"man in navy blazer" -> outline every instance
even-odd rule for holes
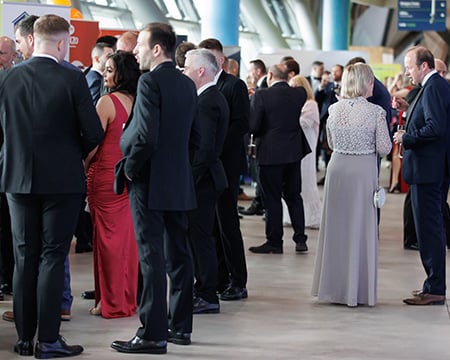
[[[394,134],[394,141],[401,144],[403,148],[402,174],[405,180],[410,186],[413,215],[422,263],[427,276],[421,289],[413,292],[413,297],[403,300],[407,305],[425,305],[444,304],[446,287],[446,241],[443,217],[443,210],[449,188],[450,150],[450,127],[448,123],[450,116],[450,85],[434,70],[434,58],[432,53],[424,47],[413,47],[407,51],[404,61],[405,65],[405,73],[414,83],[422,86],[419,92],[410,106],[406,120],[406,132],[400,131]]]
[[[69,23],[57,15],[45,15],[34,22],[34,53],[31,59],[17,67],[0,73],[0,120],[3,140],[0,156],[0,192],[6,192],[10,208],[15,252],[15,259],[13,303],[16,327],[19,339],[14,350],[21,355],[33,355],[33,339],[38,329],[35,358],[67,357],[80,354],[84,349],[79,345],[69,346],[59,334],[61,305],[64,281],[64,264],[76,224],[82,196],[86,191],[83,158],[103,140],[103,129],[92,102],[83,73],[65,68],[59,64],[64,58],[69,45]]]
[[[301,110],[306,100],[306,91],[303,87],[294,88],[287,85],[288,73],[284,65],[280,64],[271,66],[268,75],[269,88],[256,91],[251,100],[250,131],[257,139],[256,157],[260,168],[260,182],[266,206],[266,242],[259,246],[248,248],[253,253],[283,253],[283,238],[281,198],[285,198],[294,231],[293,239],[296,244],[296,252],[307,252],[303,203],[301,196],[301,174],[300,165],[301,159],[312,151],[300,126],[300,118]]]
[[[160,23],[150,23],[139,33],[137,45],[134,52],[142,70],[151,70],[140,77],[132,116],[125,128],[120,144],[124,157],[121,161],[127,182],[142,275],[143,285],[139,309],[141,325],[136,334],[130,341],[114,341],[111,346],[119,352],[161,354],[167,352],[167,341],[185,345],[189,345],[192,329],[193,285],[193,265],[188,242],[188,228],[187,211],[196,208],[195,189],[189,157],[189,140],[192,126],[197,110],[197,95],[194,82],[175,68],[172,58],[176,42],[176,37],[171,25]],[[171,282],[169,306],[167,310],[166,286],[166,269]]]
[[[198,208],[189,214],[189,231],[191,248],[193,253],[195,273],[194,299],[193,310],[194,314],[209,313],[220,313],[220,308],[217,294],[218,266],[215,239],[213,232],[215,217],[215,208],[218,197],[228,185],[223,165],[220,159],[229,121],[229,109],[225,98],[215,85],[214,78],[218,70],[218,65],[213,53],[206,49],[197,49],[187,52],[184,69],[184,73],[193,80],[196,85],[198,96],[198,113],[192,131],[190,149]]]

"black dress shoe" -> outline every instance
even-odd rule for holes
[[[268,242],[265,242],[265,243],[259,246],[250,247],[249,250],[250,251],[254,253],[261,254],[267,254],[271,253],[276,254],[281,254],[284,252],[283,251],[282,247],[278,247],[270,245]]]
[[[82,298],[87,300],[91,300],[95,299],[95,290],[92,290],[88,291],[84,291],[82,294]]]
[[[308,247],[307,247],[306,243],[300,242],[298,243],[296,243],[296,252],[303,253],[301,252],[306,252],[308,251]]]
[[[239,210],[239,213],[243,215],[262,215],[264,214],[264,210],[263,208],[252,203],[247,209]]]
[[[32,340],[22,341],[24,340],[18,340],[15,345],[14,348],[14,352],[18,353],[19,355],[26,356],[32,356],[33,354],[33,350],[34,344]]]
[[[179,345],[190,345],[191,343],[191,333],[187,333],[175,332],[169,328],[168,333],[168,338],[167,342],[170,342]]]
[[[219,303],[212,303],[208,302],[200,297],[196,297],[194,300],[193,305],[193,314],[211,314],[220,313],[220,307]]]
[[[56,358],[67,357],[75,356],[81,354],[84,350],[82,346],[78,345],[68,345],[63,337],[59,336],[58,340],[54,342],[45,342],[37,341],[35,349],[35,358],[42,359]]]
[[[93,250],[92,245],[89,243],[80,245],[77,244],[75,248],[75,253],[81,253],[92,252]]]
[[[405,244],[404,247],[404,249],[409,250],[414,250],[418,251],[419,249],[419,248],[418,244]]]
[[[165,354],[167,351],[167,341],[163,340],[159,341],[146,340],[136,336],[129,341],[121,341],[115,340],[111,345],[112,348],[120,352],[129,353],[137,353],[160,354]]]
[[[4,283],[0,285],[0,289],[3,294],[11,295],[12,293],[12,286],[7,283]]]
[[[248,297],[248,293],[246,288],[244,288],[233,286],[231,286],[223,292],[220,296],[220,299],[224,301],[240,300]]]

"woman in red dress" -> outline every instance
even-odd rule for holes
[[[140,72],[135,58],[131,53],[117,52],[109,57],[103,74],[105,87],[109,92],[100,98],[96,108],[105,131],[104,141],[89,156],[86,162],[88,182],[88,202],[93,224],[94,271],[96,296],[95,305],[89,312],[93,315],[101,315],[106,318],[114,318],[131,316],[135,313],[137,306],[138,258],[128,195],[125,190],[122,195],[116,195],[113,190],[114,174],[114,166],[122,157],[119,144],[122,131],[131,111]]]

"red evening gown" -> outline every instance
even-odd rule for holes
[[[101,313],[104,318],[114,318],[131,316],[136,312],[137,304],[138,264],[137,245],[135,239],[128,195],[126,191],[121,195],[116,195],[113,190],[114,166],[122,157],[119,145],[123,127],[128,117],[126,110],[118,98],[112,94],[109,94],[116,111],[116,117],[106,128],[104,140],[94,157],[88,171],[88,199],[93,225],[94,268],[96,304],[101,300]]]

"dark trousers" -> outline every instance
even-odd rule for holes
[[[414,221],[412,212],[411,199],[411,194],[409,190],[405,198],[403,210],[404,247],[414,246],[418,246],[418,243],[416,234]],[[450,210],[449,206],[446,201],[443,205],[443,213],[445,229],[446,237],[447,248],[450,248]]]
[[[215,240],[213,233],[215,217],[215,208],[218,196],[212,179],[210,175],[205,175],[196,185],[197,209],[192,211],[188,214],[189,224],[189,238],[194,260],[195,278],[194,290],[195,296],[200,297],[210,303],[218,303],[217,291],[218,271],[218,265]]]
[[[7,194],[10,209],[15,259],[13,305],[16,327],[19,339],[26,340],[32,340],[38,327],[38,341],[51,342],[56,341],[59,335],[61,305],[64,283],[64,263],[69,251],[71,241],[78,218],[81,194],[57,195]]]
[[[423,291],[427,293],[438,295],[445,295],[446,285],[446,241],[443,217],[443,205],[446,199],[448,190],[448,180],[440,184],[416,184],[410,185],[412,210],[422,263],[426,273],[427,277],[423,285]]]
[[[219,265],[218,284],[218,291],[225,290],[229,285],[244,288],[247,282],[247,269],[244,249],[242,235],[240,229],[240,224],[237,209],[237,201],[239,186],[240,170],[240,166],[239,162],[232,162],[231,159],[222,159],[226,174],[229,187],[221,194],[217,202],[216,212],[215,236],[217,240],[217,253]],[[235,159],[239,159],[239,156]]]
[[[142,275],[142,292],[139,307],[139,315],[142,326],[138,330],[136,335],[144,339],[157,341],[166,340],[168,327],[176,332],[192,333],[193,281],[193,268],[192,259],[188,243],[188,223],[186,213],[181,211],[162,211],[149,209],[147,205],[148,195],[147,189],[148,185],[145,181],[137,179],[127,183],[139,256],[139,262]],[[170,279],[169,308],[168,310],[166,297],[167,288],[166,271]]]
[[[293,240],[297,243],[306,242],[303,201],[300,194],[301,190],[300,161],[278,165],[260,165],[260,176],[262,192],[265,200],[266,212],[266,237],[270,245],[281,248],[283,245],[282,206],[281,199],[283,198],[286,202],[294,231]]]
[[[93,230],[92,221],[91,217],[89,213],[85,211],[86,203],[85,196],[81,202],[79,215],[77,224],[74,235],[75,235],[77,241],[76,244],[76,248],[82,249],[88,247],[92,242],[92,238]]]
[[[0,192],[0,225],[1,229],[0,234],[0,284],[7,284],[12,288],[12,283],[14,267],[14,260],[13,245],[11,229],[11,221],[8,203],[7,202],[6,194]]]

